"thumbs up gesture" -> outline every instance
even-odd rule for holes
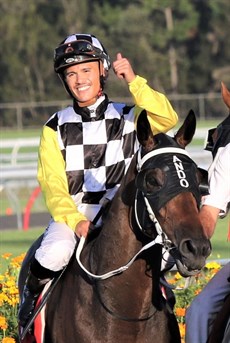
[[[117,53],[116,59],[113,63],[113,69],[115,73],[119,79],[125,79],[127,83],[128,83],[132,82],[135,78],[136,76],[128,59],[123,57],[121,53]]]

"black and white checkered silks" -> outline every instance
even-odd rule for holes
[[[70,194],[74,199],[77,194],[81,194],[83,204],[84,203],[98,204],[101,198],[107,193],[113,194],[113,192],[121,182],[122,178],[127,170],[133,156],[139,146],[136,136],[134,121],[134,107],[119,103],[108,102],[107,96],[106,99],[97,106],[95,115],[90,115],[90,110],[87,108],[81,108],[74,102],[74,107],[70,106],[54,114],[46,124],[48,126],[57,132],[59,144],[63,157],[66,163],[66,171]]]

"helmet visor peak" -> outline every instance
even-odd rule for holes
[[[93,45],[88,41],[84,40],[79,40],[77,41],[69,42],[61,45],[56,48],[54,52],[54,58],[56,70],[63,67],[73,63],[81,62],[85,59],[83,58],[77,58],[77,56],[87,56],[90,58],[95,59],[99,59],[103,61],[107,57],[103,51]]]

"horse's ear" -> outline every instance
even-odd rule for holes
[[[230,110],[230,92],[227,88],[225,84],[222,81],[221,83],[221,87],[222,97],[225,103]]]
[[[186,118],[185,119],[183,124],[179,129],[175,136],[176,137],[174,137],[178,144],[184,148],[191,142],[193,137],[195,133],[196,127],[196,119],[195,114],[193,110],[190,110]]]
[[[156,144],[156,142],[153,134],[151,128],[150,124],[148,120],[146,110],[143,110],[140,114],[137,121],[137,137],[141,145],[148,151],[152,150]]]

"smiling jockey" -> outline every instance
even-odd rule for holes
[[[122,79],[127,83],[134,102],[132,106],[110,101],[104,91],[104,87],[111,66],[110,59],[104,47],[95,36],[87,34],[73,34],[63,40],[54,52],[54,69],[61,79],[66,90],[73,100],[72,105],[53,114],[43,127],[39,149],[38,172],[38,178],[48,210],[52,218],[45,232],[40,246],[36,251],[34,260],[31,264],[29,274],[25,284],[19,311],[19,323],[23,328],[26,324],[32,313],[39,294],[48,280],[52,278],[68,264],[76,245],[77,237],[86,236],[93,219],[100,209],[105,199],[112,199],[118,188],[139,145],[136,135],[136,122],[141,111],[145,109],[154,134],[170,130],[177,122],[178,118],[167,98],[162,94],[150,88],[145,79],[135,74],[129,60],[118,53],[113,64],[113,69],[118,79]]]

